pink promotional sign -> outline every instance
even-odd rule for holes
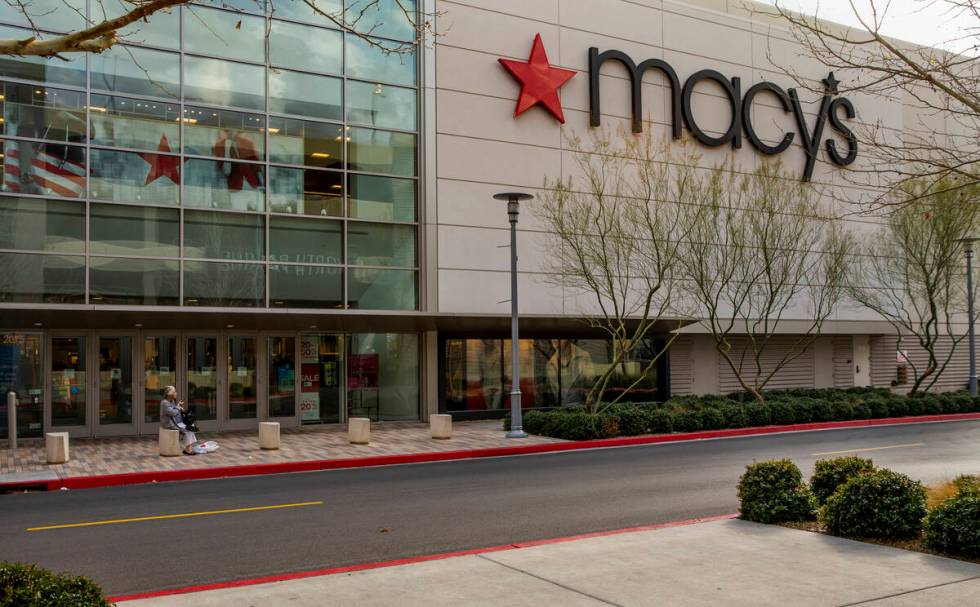
[[[348,390],[353,390],[376,389],[378,385],[379,359],[377,352],[370,354],[352,354],[348,356]]]

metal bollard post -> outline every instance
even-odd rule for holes
[[[17,403],[16,394],[12,391],[7,394],[7,409],[8,431],[8,447],[12,450],[17,448],[17,422],[16,409]]]

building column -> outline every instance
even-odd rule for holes
[[[420,394],[421,400],[420,415],[421,421],[428,421],[430,415],[439,413],[438,348],[438,333],[434,331],[427,331],[422,333],[421,387]]]

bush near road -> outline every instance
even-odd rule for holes
[[[627,403],[597,407],[599,414],[591,414],[579,407],[527,411],[524,418],[524,431],[534,434],[572,440],[582,440],[653,433],[685,432],[770,425],[788,425],[815,422],[957,413],[980,412],[980,398],[975,398],[966,393],[922,394],[910,397],[893,394],[884,388],[852,388],[848,389],[799,389],[765,392],[765,403],[745,400],[744,395],[716,396],[679,396],[662,403]]]
[[[30,564],[4,562],[0,563],[0,607],[111,607],[112,604],[106,601],[99,586],[87,578],[55,573]]]
[[[759,462],[749,465],[740,480],[738,487],[741,517],[747,520],[763,523],[778,523],[810,520],[816,517],[816,501],[812,493],[805,483],[798,467],[788,459]]]

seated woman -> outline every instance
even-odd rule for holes
[[[196,442],[196,435],[187,429],[181,417],[182,412],[184,409],[184,401],[178,400],[177,389],[173,386],[167,386],[164,390],[164,398],[160,404],[160,422],[162,428],[172,430],[179,430],[184,454],[187,455],[197,455],[193,448]]]

